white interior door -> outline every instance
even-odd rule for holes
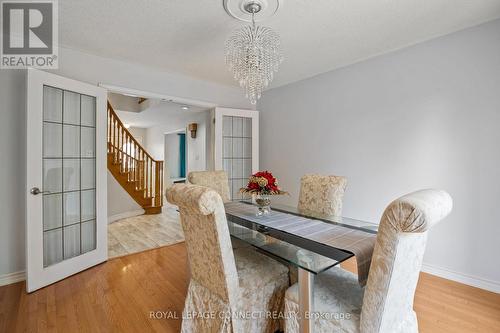
[[[216,170],[225,170],[228,174],[231,198],[233,200],[241,199],[242,195],[238,190],[247,184],[249,176],[259,170],[259,112],[251,110],[223,108],[214,108],[214,115],[215,124],[214,129],[214,162]]]
[[[102,88],[41,71],[30,69],[27,73],[27,201],[26,233],[27,291],[31,292],[102,262],[107,259],[107,234],[106,143],[106,91]]]

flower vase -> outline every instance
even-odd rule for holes
[[[255,202],[257,206],[257,211],[256,216],[260,216],[267,215],[270,213],[271,209],[270,204],[271,206],[271,202],[270,195],[256,195],[255,200]]]

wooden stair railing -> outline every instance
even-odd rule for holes
[[[163,203],[163,161],[158,161],[152,158],[150,154],[140,145],[123,124],[108,101],[108,143],[107,147],[108,163],[108,168],[118,182],[145,211],[145,214],[160,214]]]

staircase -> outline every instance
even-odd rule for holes
[[[151,156],[135,139],[125,127],[113,109],[110,103],[108,102],[107,110],[108,114],[108,127],[107,162],[108,168],[114,177],[118,182],[137,203],[145,210],[145,214],[160,214],[163,203],[163,161],[156,161]]]

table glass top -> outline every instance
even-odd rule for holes
[[[244,227],[234,222],[228,221],[229,231],[232,236],[262,251],[267,254],[278,258],[295,266],[306,270],[316,274],[320,273],[340,263],[341,262],[305,249],[285,241],[274,238],[261,232]],[[346,253],[346,259],[353,256]]]
[[[278,230],[272,228],[268,228],[255,222],[255,219],[252,221],[234,217],[228,214],[228,223],[230,234],[234,237],[260,250],[267,254],[281,259],[295,266],[306,270],[315,274],[318,274],[352,257],[352,253],[340,249],[330,248],[326,248],[325,245]],[[367,232],[372,234],[377,232],[378,225],[373,223],[344,217],[331,216],[298,209],[290,206],[275,204],[271,208],[276,211],[309,218],[327,223]],[[252,205],[251,201],[242,201],[243,203]]]

